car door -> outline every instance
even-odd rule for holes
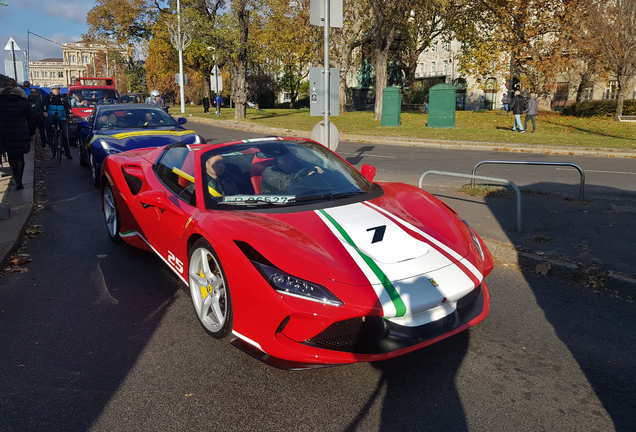
[[[136,200],[130,207],[141,229],[146,241],[183,280],[187,282],[187,252],[182,236],[196,208],[196,203],[194,183],[194,152],[183,143],[168,146],[152,167],[147,167],[145,173],[150,189],[137,195]]]

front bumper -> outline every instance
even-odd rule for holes
[[[485,280],[479,287],[458,301],[457,308],[454,312],[440,319],[418,327],[407,327],[382,319],[386,326],[381,326],[375,321],[359,318],[336,322],[317,335],[302,342],[295,341],[284,334],[284,328],[277,331],[275,339],[278,344],[276,355],[269,354],[241,339],[234,340],[233,344],[252,356],[274,367],[293,370],[308,369],[358,362],[383,360],[399,356],[422,348],[459,333],[480,322],[488,315],[490,304],[490,295]]]

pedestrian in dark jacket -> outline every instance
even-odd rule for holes
[[[517,90],[511,104],[510,109],[513,113],[515,118],[515,122],[510,132],[515,132],[518,124],[521,133],[525,132],[521,122],[521,115],[526,108],[525,98],[521,95],[519,90]]]
[[[524,111],[526,114],[525,120],[524,127],[527,131],[528,121],[531,120],[533,128],[531,132],[534,133],[536,130],[536,118],[538,111],[538,102],[536,93],[531,93],[530,98],[527,104],[526,110]]]
[[[40,138],[42,144],[42,148],[46,146],[45,123],[43,112],[43,101],[35,89],[31,89],[27,99],[31,107],[31,120],[29,123],[29,132],[32,140],[34,136],[37,128],[39,130]]]
[[[204,114],[209,114],[209,112],[210,102],[208,97],[207,94],[204,94],[203,96],[202,103],[204,110]]]
[[[10,78],[5,80],[4,86],[0,91],[0,145],[7,154],[8,161],[12,171],[13,178],[16,184],[16,189],[24,189],[22,181],[25,164],[24,155],[30,151],[31,137],[29,133],[28,122],[31,118],[30,109],[31,107],[23,90],[18,87],[16,81]]]

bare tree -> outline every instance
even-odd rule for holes
[[[249,60],[248,53],[249,17],[250,12],[248,8],[250,0],[234,0],[232,7],[238,23],[238,40],[235,46],[237,50],[227,57],[227,64],[230,74],[232,86],[232,99],[235,104],[235,118],[238,119],[246,118],[246,110],[249,91],[247,80],[248,60]]]
[[[604,67],[617,80],[618,90],[617,105],[615,115],[616,122],[622,114],[626,90],[630,81],[636,73],[636,0],[586,0],[587,12],[587,29],[594,38],[595,42],[603,53]]]

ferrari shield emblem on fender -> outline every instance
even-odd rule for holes
[[[438,287],[440,285],[432,278],[430,279],[429,280],[434,287]]]

